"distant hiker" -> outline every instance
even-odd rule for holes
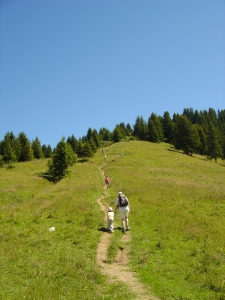
[[[126,229],[126,231],[130,230],[129,223],[129,218],[128,220],[129,211],[131,214],[131,211],[128,199],[122,192],[119,192],[118,197],[116,200],[116,203],[115,214],[118,208],[120,216],[120,217],[122,224],[122,232],[124,233]],[[126,224],[126,228],[125,230],[125,226]]]
[[[105,181],[107,189],[107,191],[109,186],[110,180],[108,176],[105,176]]]
[[[102,148],[102,154],[104,154],[104,150]]]
[[[115,232],[114,231],[114,213],[112,207],[110,207],[108,208],[107,217],[107,222],[108,224],[107,229],[109,233]]]
[[[104,157],[106,161],[107,156],[106,158],[106,155]]]

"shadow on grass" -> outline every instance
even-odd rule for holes
[[[77,160],[77,163],[84,163],[89,161],[89,159],[88,158],[85,158]]]
[[[97,229],[99,230],[97,231],[108,232],[108,229],[105,227],[101,227]],[[121,231],[123,229],[121,227],[117,227],[113,229],[115,230],[113,231],[117,230]]]

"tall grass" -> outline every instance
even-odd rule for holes
[[[122,284],[108,284],[96,263],[96,250],[102,230],[106,225],[104,216],[96,200],[104,194],[103,202],[107,206],[115,206],[115,201],[118,191],[122,190],[130,200],[132,212],[130,216],[130,222],[132,239],[130,243],[130,267],[135,271],[142,282],[151,287],[154,293],[164,299],[202,300],[209,299],[225,299],[225,245],[224,241],[225,189],[225,169],[220,160],[217,164],[198,156],[190,157],[176,151],[167,144],[156,144],[134,141],[114,144],[109,147],[106,161],[100,150],[90,161],[83,163],[78,162],[71,169],[70,175],[56,184],[52,184],[38,176],[46,170],[47,160],[42,160],[25,163],[16,163],[13,169],[0,168],[0,264],[1,270],[0,281],[1,285],[0,298],[13,300],[22,299],[44,300],[61,299],[134,299]],[[120,245],[120,233],[117,229],[109,249],[109,262],[113,260],[116,250]],[[99,166],[111,180],[107,194],[103,191],[104,179],[99,170]],[[117,214],[114,226],[120,228],[120,221]],[[49,231],[50,227],[55,227],[55,231]]]
[[[113,187],[115,191],[122,190],[128,197],[131,203],[132,213],[130,217],[130,223],[132,230],[132,238],[130,256],[132,268],[138,273],[143,282],[153,287],[153,291],[164,299],[225,299],[225,246],[224,239],[225,225],[224,221],[225,209],[225,169],[221,161],[217,164],[198,156],[190,157],[175,151],[168,145],[159,145],[142,142],[125,143],[115,144],[110,147],[110,152],[113,159],[119,154],[119,158],[114,162],[108,154],[109,162],[106,167],[106,171],[113,179]]]
[[[22,299],[74,299],[112,299],[112,295],[124,296],[124,289],[120,286],[106,284],[106,278],[102,275],[96,263],[96,250],[101,233],[98,229],[105,225],[103,216],[96,201],[101,194],[103,186],[97,164],[89,163],[78,163],[71,171],[71,175],[55,185],[41,178],[39,174],[45,170],[47,161],[43,160],[20,164],[16,164],[14,169],[7,170],[3,168],[0,169],[1,182],[0,197],[1,201],[0,228],[0,234],[1,238],[0,247],[1,282],[0,299],[9,299],[13,300]],[[55,227],[55,231],[49,231],[50,227]]]

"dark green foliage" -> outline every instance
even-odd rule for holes
[[[17,160],[16,154],[15,151],[15,138],[13,134],[14,133],[6,133],[5,137],[4,135],[4,139],[1,144],[2,151],[1,149],[2,157],[3,161],[9,165],[12,162]]]
[[[82,157],[91,157],[93,156],[93,152],[91,147],[89,141],[88,141],[84,143]]]
[[[72,133],[72,136],[70,137],[68,137],[67,142],[68,143],[70,144],[72,148],[74,153],[77,153],[78,143],[78,141]]]
[[[174,136],[173,143],[174,147],[178,150],[181,150],[186,154],[192,155],[198,147],[199,142],[199,138],[197,130],[196,130],[186,116],[182,115],[182,116],[177,117],[175,124],[173,136]]]
[[[127,134],[126,131],[126,127],[124,123],[125,122],[123,122],[119,124],[115,127],[119,127],[120,129],[121,136],[123,139],[126,138]]]
[[[96,152],[98,148],[106,142],[116,143],[124,139],[131,139],[147,141],[158,143],[165,141],[167,143],[173,144],[177,150],[181,150],[186,154],[192,155],[193,153],[197,153],[201,155],[206,155],[210,159],[215,159],[216,162],[218,158],[225,159],[225,110],[218,110],[218,114],[214,109],[210,108],[207,110],[194,111],[193,108],[184,108],[182,116],[174,112],[172,120],[168,111],[164,113],[163,117],[158,116],[152,112],[147,123],[141,115],[137,117],[132,129],[130,124],[125,125],[124,122],[117,124],[112,132],[103,127],[98,132],[94,129],[88,128],[87,134],[78,140],[73,135],[67,139],[67,143],[71,145],[73,152],[80,157],[88,157],[85,155],[92,155]],[[45,158],[50,158],[52,155],[52,149],[50,145],[40,147],[40,143],[37,137],[31,144],[24,133],[20,133],[17,139],[11,131],[5,135],[4,140],[0,141],[0,154],[5,162],[16,161],[30,161],[33,157],[38,158],[42,158],[42,153]],[[84,151],[85,142],[89,142],[89,146],[87,144]],[[92,154],[88,151],[90,145]]]
[[[92,153],[96,153],[97,149],[97,147],[92,137],[89,141],[88,139],[88,142],[91,148]]]
[[[162,122],[163,126],[163,130],[164,138],[165,142],[170,143],[172,143],[173,131],[174,123],[171,119],[170,115],[168,111],[166,111],[163,116]]]
[[[133,131],[131,125],[128,123],[126,126],[126,134],[128,137],[132,136]]]
[[[214,159],[216,163],[217,161],[218,158],[222,158],[223,156],[222,148],[219,141],[219,132],[217,128],[216,129],[211,121],[210,124],[209,128],[207,132],[207,152],[206,150],[207,158],[210,159]]]
[[[96,129],[94,129],[92,135],[93,141],[94,141],[97,148],[101,147],[100,146],[100,138],[98,133]]]
[[[93,136],[93,131],[90,127],[87,132],[87,137],[86,135],[87,140],[90,140]]]
[[[11,164],[9,163],[16,160],[16,156],[11,145],[9,141],[8,140],[5,144],[4,151],[3,160],[6,162],[4,163]]]
[[[162,118],[157,116],[156,114],[152,113],[148,121],[151,120],[153,123],[155,127],[158,137],[157,142],[163,142],[164,140],[164,136],[162,122]],[[150,132],[149,133],[150,135]]]
[[[141,140],[145,140],[146,142],[149,138],[149,133],[148,126],[146,122],[147,121],[144,121],[143,117],[138,116],[136,119],[136,121],[134,126],[133,135],[140,139]]]
[[[120,142],[122,138],[121,128],[119,126],[115,126],[117,127],[113,130],[112,136],[113,142],[118,143],[116,142]]]
[[[18,137],[19,143],[19,154],[18,161],[21,162],[29,161],[33,159],[33,151],[30,142],[26,136],[26,134],[22,132],[21,132]]]
[[[149,118],[148,124],[149,136],[149,141],[152,142],[156,143],[160,142],[159,134],[158,134],[157,130],[153,121]]]
[[[197,153],[201,155],[205,155],[206,151],[206,147],[207,143],[206,138],[206,134],[205,134],[201,125],[195,124],[197,125],[195,125],[198,132],[199,140],[200,138],[199,145]]]
[[[77,152],[76,152],[78,156],[79,157],[83,157],[83,152],[84,144],[82,140],[80,139],[79,139],[77,148]]]
[[[36,159],[39,159],[43,157],[43,153],[42,151],[41,144],[38,138],[36,137],[34,141],[32,141],[32,143],[33,155]]]
[[[109,130],[104,127],[100,129],[99,132],[100,139],[106,141],[110,141],[111,139],[112,134],[111,133]]]
[[[71,145],[66,142],[65,143],[65,138],[63,137],[54,150],[51,161],[49,159],[48,165],[48,169],[45,175],[48,179],[54,182],[56,182],[65,177],[68,172],[68,167],[73,165],[76,161],[76,156],[73,152]]]
[[[50,145],[46,146],[47,145],[42,145],[41,149],[42,147],[42,152],[45,158],[50,158],[52,155],[52,149]]]

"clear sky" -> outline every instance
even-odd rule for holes
[[[21,132],[25,133],[30,141],[38,137],[41,143],[55,147],[64,135],[66,139],[73,134],[77,138],[86,135],[88,128],[99,130],[102,126],[112,131],[120,122],[133,126],[137,116],[142,116],[147,122],[152,112],[162,117],[166,110],[172,117],[174,113],[182,114],[184,108],[191,108],[201,110],[213,108],[217,111],[225,108],[225,0],[219,0],[13,0],[0,0],[0,141],[5,134],[12,131],[16,136]]]

